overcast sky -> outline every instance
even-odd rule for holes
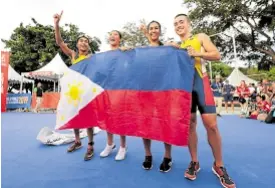
[[[56,13],[60,13],[63,9],[63,16],[60,25],[64,25],[66,23],[72,23],[77,25],[81,31],[91,36],[96,36],[100,38],[102,42],[101,51],[108,50],[108,46],[106,43],[105,38],[108,32],[114,29],[120,30],[127,22],[137,21],[143,18],[148,21],[155,20],[159,21],[162,25],[167,28],[166,36],[177,38],[174,32],[173,25],[173,17],[179,13],[187,13],[187,9],[181,5],[184,0],[133,0],[65,0],[10,0],[1,2],[1,12],[0,10],[1,25],[0,38],[9,39],[12,32],[22,21],[25,25],[31,23],[31,17],[35,18],[40,24],[49,24],[53,25],[53,15]],[[4,45],[1,41],[0,49],[4,49]]]
[[[128,22],[137,22],[141,19],[144,19],[148,22],[152,20],[156,20],[160,22],[163,27],[166,27],[166,37],[170,37],[179,40],[178,36],[174,33],[173,20],[174,16],[179,13],[188,13],[187,8],[182,5],[183,0],[101,0],[25,0],[7,0],[0,3],[1,8],[0,15],[1,25],[0,34],[0,38],[8,39],[15,28],[22,22],[26,25],[30,23],[33,16],[39,23],[46,25],[49,24],[53,25],[53,15],[56,13],[60,13],[63,9],[63,15],[60,24],[61,26],[67,23],[72,23],[77,25],[81,31],[91,36],[96,36],[100,38],[102,42],[100,49],[102,51],[109,50],[109,47],[105,40],[108,32],[115,29],[120,30]],[[4,45],[0,40],[0,50],[4,50]],[[239,61],[239,66],[243,66],[245,62]]]

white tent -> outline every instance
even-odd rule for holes
[[[243,79],[246,83],[247,84],[252,83],[257,84],[257,81],[250,78],[245,75],[236,67],[229,76],[226,80],[228,80],[231,85],[236,86],[240,85],[240,83]]]
[[[26,72],[21,74],[25,77],[26,77],[39,80],[44,80],[56,82],[62,74],[65,69],[66,71],[67,67],[65,63],[64,63],[59,54],[58,54],[52,59],[53,60],[43,67],[37,70],[30,72]]]
[[[8,72],[8,81],[12,83],[20,83],[22,80],[21,80],[22,78],[20,74],[15,71],[11,65],[9,65]],[[23,84],[24,83],[32,83],[35,81],[25,78],[23,78]]]

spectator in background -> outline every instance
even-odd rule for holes
[[[220,118],[221,117],[220,113],[222,108],[222,103],[223,99],[222,94],[223,82],[222,84],[221,77],[218,75],[217,75],[214,82],[211,84],[211,88],[213,92],[215,103],[217,107],[217,114]]]
[[[252,83],[250,89],[249,87],[250,93],[250,97],[252,102],[255,103],[256,102],[257,90],[257,89],[254,83]]]
[[[227,81],[226,79],[225,84],[223,87],[223,95],[225,103],[225,107],[227,114],[228,112],[228,103],[230,104],[231,102],[232,112],[234,112],[234,105],[233,100],[234,88],[231,84],[230,86],[228,79]]]
[[[42,83],[41,85],[40,81],[37,85],[37,87],[35,91],[36,95],[36,106],[34,110],[35,113],[38,113],[40,109],[42,101],[43,95]]]
[[[261,95],[264,95],[267,101],[270,101],[270,93],[269,88],[270,90],[270,84],[268,80],[266,79],[265,78],[262,82],[262,86]]]
[[[260,96],[261,98],[260,103],[257,104],[258,109],[257,112],[258,112],[257,116],[257,120],[265,121],[265,120],[267,117],[271,109],[271,107],[269,101],[266,101],[265,95]]]
[[[259,81],[256,88],[257,94],[260,94],[262,90],[262,83],[260,82]]]
[[[250,93],[249,89],[244,80],[242,80],[239,87],[237,87],[237,92],[239,96],[239,101],[241,108],[241,113],[244,114],[246,110],[247,106],[248,99],[250,95]]]
[[[271,86],[270,89],[270,102],[271,108],[270,112],[267,116],[265,120],[265,122],[269,124],[271,123],[275,123],[275,81],[274,81]]]
[[[255,87],[254,83],[249,83],[248,89],[249,87],[250,94],[254,93],[255,89]]]

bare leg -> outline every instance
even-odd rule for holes
[[[113,143],[113,134],[112,134],[108,132],[107,133],[107,142],[110,147]]]
[[[81,142],[80,139],[80,134],[79,129],[74,129],[75,139],[76,142]]]
[[[191,116],[190,126],[189,133],[189,139],[188,146],[191,157],[191,160],[194,162],[198,162],[197,149],[198,138],[197,134],[196,129],[197,122],[196,113],[192,113]]]
[[[143,163],[142,164],[143,169],[148,170],[152,169],[153,165],[152,164],[152,159],[153,161],[151,150],[151,140],[149,139],[144,139],[143,137],[143,141],[145,152],[145,159]]]
[[[216,166],[223,166],[222,155],[221,137],[217,126],[217,119],[216,114],[202,114],[202,117],[203,123],[207,131],[207,133],[208,141],[211,147],[213,155],[214,155],[215,161]]]
[[[172,146],[170,144],[164,143],[165,149],[165,153],[164,157],[167,158],[171,159],[172,157],[171,156],[171,152]]]
[[[120,146],[123,148],[127,147],[126,146],[126,136],[120,136]]]
[[[144,146],[145,152],[145,156],[152,156],[151,149],[151,140],[149,139],[143,139]]]
[[[92,149],[93,147],[93,128],[88,128],[87,131],[88,139],[88,143],[91,143],[89,144],[88,145],[88,149]]]
[[[94,145],[93,138],[93,128],[89,128],[87,129],[88,141],[88,145],[86,153],[84,157],[85,162],[86,161],[89,160],[93,157],[94,153],[94,150],[93,145]]]
[[[225,107],[227,114],[228,112],[228,102],[225,102]]]

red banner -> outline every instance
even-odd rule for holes
[[[8,86],[8,72],[10,57],[10,53],[8,52],[1,51],[1,112],[5,112],[6,110],[6,101]]]

